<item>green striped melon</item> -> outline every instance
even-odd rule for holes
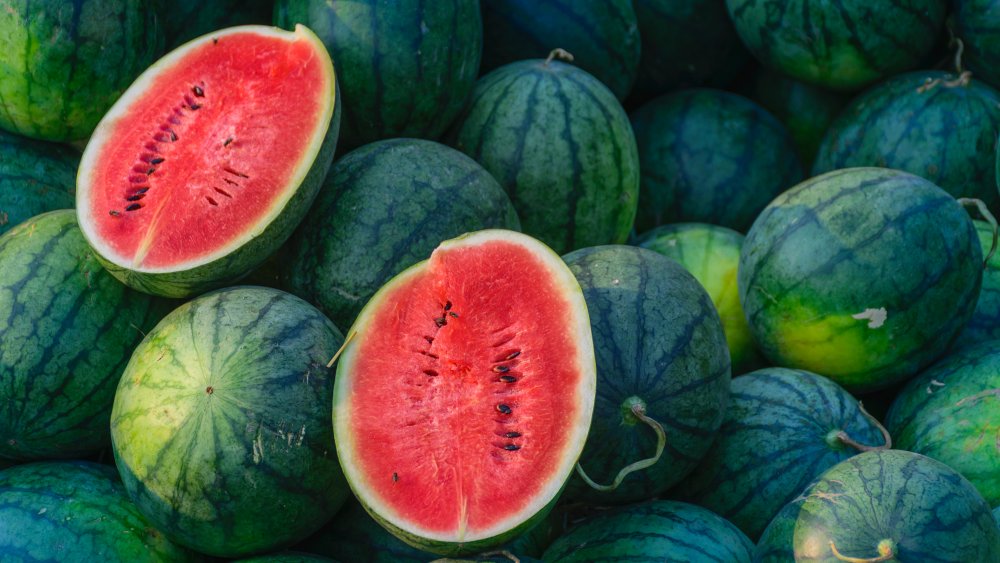
[[[1000,339],[1000,250],[990,256],[983,270],[983,277],[981,289],[975,309],[972,315],[961,334],[956,341],[956,345],[966,345],[986,341]],[[990,252],[993,244],[993,227],[987,222],[980,220],[974,220],[975,226],[984,257]]]
[[[87,139],[103,115],[134,79],[161,54],[165,38],[154,11],[142,0],[36,0],[22,2],[4,1],[0,10],[0,128],[28,137],[56,141],[74,141]]]
[[[72,210],[57,210],[33,217],[0,236],[0,416],[0,458],[19,460],[83,457],[109,445],[108,426],[115,389],[131,353],[146,332],[169,310],[164,302],[125,287],[104,270],[82,236]]]
[[[331,428],[332,372],[326,365],[343,341],[341,334],[319,311],[295,296],[270,288],[234,287],[206,294],[175,309],[152,330],[135,351],[121,379],[111,415],[111,433],[116,463],[130,497],[145,516],[176,542],[215,556],[234,557],[280,548],[305,538],[329,520],[349,494],[337,461]]]
[[[315,203],[303,223],[283,252],[277,269],[284,274],[283,286],[314,304],[341,327],[348,328],[370,297],[389,279],[427,256],[441,242],[468,232],[489,228],[520,229],[518,217],[504,190],[490,174],[465,154],[435,142],[415,139],[393,139],[369,144],[342,157],[334,164]]]
[[[225,28],[240,25],[271,23],[274,1],[270,0],[215,0],[208,2],[201,0],[155,0],[159,3],[158,12],[165,35],[167,48],[172,49],[196,37]]]
[[[583,70],[557,61],[529,60],[510,64],[497,69],[478,81],[471,104],[455,127],[454,146],[474,158],[496,178],[508,193],[519,215],[524,232],[541,240],[560,254],[588,246],[625,242],[635,218],[639,185],[639,160],[632,130],[623,108],[605,86]]]
[[[344,110],[341,140],[343,149],[351,149],[373,141],[395,137],[415,137],[435,139],[441,136],[460,112],[473,89],[479,68],[484,40],[479,0],[429,1],[406,1],[362,0],[333,2],[324,0],[275,0],[275,25],[292,29],[296,23],[302,23],[314,30],[326,46],[335,62],[343,98]]]
[[[953,34],[963,42],[962,63],[970,69],[976,78],[983,80],[995,87],[1000,87],[1000,20],[996,15],[1000,5],[999,0],[954,0],[953,5]]]
[[[37,141],[0,131],[0,235],[28,218],[49,211],[73,208],[75,203],[75,178],[80,156],[76,151],[61,145]]]
[[[752,332],[762,352],[777,365],[804,369],[829,377],[852,392],[869,392],[907,379],[941,355],[967,323],[976,306],[982,278],[983,257],[972,221],[954,197],[925,179],[904,172],[878,168],[855,168],[835,171],[807,180],[775,199],[757,219],[744,242],[738,276],[740,298]]]
[[[578,250],[563,257],[581,285],[588,306],[597,360],[597,398],[590,433],[579,464],[590,479],[604,486],[611,484],[621,469],[634,462],[652,457],[658,448],[657,434],[632,410],[636,408],[661,425],[667,437],[663,455],[651,466],[629,474],[614,491],[596,491],[581,478],[574,478],[567,490],[567,497],[598,505],[634,502],[658,496],[691,472],[708,450],[721,423],[728,399],[731,374],[729,355],[720,319],[706,291],[681,265],[653,251],[634,247],[609,245]]]

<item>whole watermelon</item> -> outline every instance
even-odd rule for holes
[[[990,340],[1000,340],[1000,247],[988,259],[983,270],[983,277],[981,289],[975,309],[963,331],[956,341],[956,345],[967,345]],[[973,220],[976,229],[984,256],[988,255],[993,245],[994,230],[990,224],[981,220]]]
[[[477,161],[496,178],[508,193],[519,215],[525,233],[541,240],[559,254],[583,247],[625,242],[635,218],[639,186],[639,159],[632,129],[623,108],[608,89],[595,78],[579,68],[553,60],[529,60],[506,65],[481,78],[477,84],[471,104],[456,125],[454,145]]]
[[[232,26],[254,24],[270,24],[274,5],[273,0],[215,0],[208,2],[201,0],[156,0],[160,3],[158,12],[165,33],[167,50],[172,49],[192,39],[211,32]]]
[[[105,271],[82,236],[73,210],[59,210],[32,217],[0,236],[0,432],[0,458],[24,460],[83,457],[109,445],[108,427],[115,389],[131,353],[146,332],[169,310],[166,302],[127,288]]]
[[[776,198],[759,216],[744,242],[738,276],[740,298],[752,332],[762,352],[777,365],[804,369],[829,377],[852,392],[864,392],[890,386],[915,374],[943,353],[971,317],[980,291],[983,257],[972,220],[952,196],[925,179],[900,171],[878,168],[855,168],[835,171],[807,180]]]
[[[270,288],[236,287],[208,293],[177,308],[161,321],[138,346],[120,382],[110,422],[115,459],[128,493],[143,514],[173,540],[207,554],[233,557],[285,547],[311,534],[335,513],[349,494],[337,460],[332,432],[333,372],[325,366],[344,341],[339,331],[320,312],[295,296]]]
[[[639,152],[641,180],[636,228],[641,232],[663,224],[675,222],[701,222],[721,225],[741,232],[746,231],[763,208],[777,195],[804,179],[790,134],[777,119],[755,103],[737,94],[711,89],[697,89],[677,92],[651,101],[634,112],[631,117]]]
[[[160,55],[164,45],[164,37],[154,10],[143,0],[36,0],[32,2],[4,2],[0,14],[0,128],[32,138],[57,141],[84,140],[90,135],[100,119],[129,84]]]
[[[1000,8],[1000,0],[953,0],[952,22],[954,35],[963,41],[962,63],[970,69],[976,78],[983,80],[995,87],[1000,87],[1000,19],[996,16]]]
[[[1000,561],[1000,531],[988,505],[969,482],[948,466],[924,456],[904,451],[888,450],[859,454],[829,469],[796,499],[787,504],[769,525],[756,547],[754,561],[763,563],[800,561],[831,563],[846,561],[878,561],[962,563]]]
[[[926,178],[956,197],[980,198],[995,210],[1000,202],[995,162],[997,133],[1000,128],[1000,92],[980,81],[963,76],[959,77],[940,71],[919,71],[896,76],[868,90],[853,100],[830,127],[819,149],[813,169],[814,174],[855,166],[877,166],[903,170]]]
[[[657,433],[632,412],[638,404],[647,416],[661,425],[666,435],[666,448],[655,465],[632,473],[612,492],[596,491],[578,477],[571,478],[565,496],[595,504],[635,502],[657,496],[681,480],[707,452],[722,421],[728,399],[731,374],[729,356],[721,321],[708,295],[695,278],[678,263],[652,251],[634,247],[611,245],[578,250],[563,257],[583,289],[590,317],[597,365],[597,395],[591,427],[579,464],[592,480],[601,485],[611,484],[621,469],[634,462],[652,457],[657,449]]]
[[[26,219],[42,213],[58,209],[72,209],[75,205],[75,184],[80,155],[75,151],[62,145],[37,141],[0,131],[0,235]]]
[[[344,110],[339,142],[342,152],[376,140],[397,137],[437,138],[443,134],[461,110],[474,86],[480,65],[483,32],[479,0],[432,1],[399,1],[369,0],[332,2],[324,0],[275,0],[274,25],[291,30],[297,22],[304,24],[315,32],[327,47],[335,64]]]

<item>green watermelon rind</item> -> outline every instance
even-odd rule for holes
[[[60,145],[38,141],[0,131],[0,235],[28,218],[49,211],[74,208],[75,203],[75,178],[80,156],[74,149]]]

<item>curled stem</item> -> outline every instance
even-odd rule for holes
[[[984,270],[997,249],[998,243],[998,232],[1000,228],[996,219],[988,209],[983,201],[975,198],[958,198],[958,203],[967,208],[973,207],[977,209],[981,217],[989,223],[992,228],[992,239],[991,248],[984,258],[983,263]],[[997,161],[998,172],[1000,170],[1000,157]],[[998,140],[998,149],[1000,149],[1000,140]]]
[[[576,464],[576,470],[579,476],[591,487],[602,492],[614,491],[624,480],[629,474],[649,467],[657,463],[665,449],[666,441],[666,436],[661,424],[646,415],[644,405],[638,403],[632,405],[631,411],[637,418],[651,427],[657,435],[657,445],[656,452],[652,457],[634,462],[623,468],[618,474],[610,485],[602,485],[595,482],[588,476],[580,464]]]
[[[835,543],[832,539],[829,544],[833,556],[839,560],[850,563],[878,563],[888,561],[895,557],[894,550],[890,542],[880,542],[878,548],[879,556],[872,558],[866,558],[850,557],[842,555],[836,547]]]
[[[873,416],[864,408],[862,402],[858,402],[859,409],[864,416],[879,429],[883,437],[884,444],[880,446],[868,446],[860,443],[852,439],[845,431],[841,430],[836,436],[839,441],[862,452],[887,450],[892,448],[892,443],[891,437],[887,429]]]
[[[556,48],[551,51],[546,59],[544,64],[547,65],[557,58],[564,61],[570,62],[574,61],[574,56],[567,51],[561,48]]]

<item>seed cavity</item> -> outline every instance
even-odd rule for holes
[[[496,409],[503,414],[510,414],[513,412],[512,411],[511,407],[505,404],[501,403],[497,404]]]
[[[442,316],[434,319],[435,324],[439,327],[443,327],[447,324],[447,320],[446,318]]]
[[[203,105],[191,103],[189,106],[191,110],[197,110],[201,108],[202,106]]]
[[[433,343],[434,341],[434,337],[425,335],[424,338],[428,343]]]
[[[233,197],[229,193],[217,187],[213,187],[214,190],[218,193],[228,198],[229,198]]]
[[[213,198],[209,196],[205,196],[206,200],[212,205],[214,206],[218,206],[218,203]]]
[[[193,93],[198,97],[202,97],[204,96],[204,92],[202,88],[197,85],[194,85],[192,89]]]
[[[423,373],[429,376],[434,377],[438,376],[440,374],[436,371],[431,369],[428,369],[423,371]]]
[[[235,170],[227,165],[222,167],[224,171],[231,174],[245,179],[249,179],[249,176],[241,172]]]

